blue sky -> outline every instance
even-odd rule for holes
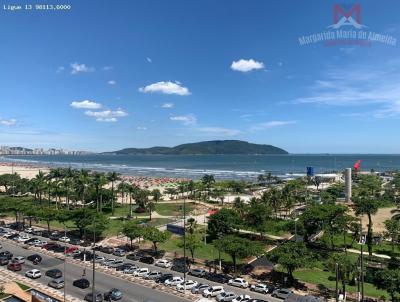
[[[68,11],[0,11],[0,82],[0,144],[33,147],[57,147],[98,151],[114,150],[126,147],[172,146],[182,143],[218,139],[241,139],[256,143],[273,144],[294,153],[399,153],[400,141],[393,139],[399,131],[400,103],[400,46],[376,42],[369,46],[347,45],[326,47],[323,42],[300,46],[298,37],[326,31],[333,22],[333,8],[336,2],[349,9],[353,3],[349,1],[238,1],[185,1],[134,1],[71,1],[72,9]],[[399,2],[395,0],[377,1],[361,1],[361,23],[369,27],[365,30],[400,37]]]

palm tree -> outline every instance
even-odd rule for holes
[[[133,213],[132,198],[134,195],[135,197],[137,193],[140,188],[135,185],[130,184],[127,188],[128,190],[130,202],[129,203],[130,206],[129,217],[132,217]]]
[[[159,189],[153,189],[151,193],[152,196],[154,201],[155,201],[157,204],[160,199],[161,199],[162,195]]]
[[[89,173],[87,170],[81,169],[79,173],[75,182],[77,192],[80,196],[81,197],[82,205],[85,205],[86,192],[90,182],[90,178]]]
[[[35,176],[33,184],[34,184],[35,188],[39,198],[39,202],[42,203],[42,196],[43,192],[45,189],[45,183],[46,179],[45,174],[43,171],[39,170],[38,174]]]
[[[107,179],[104,174],[105,173],[100,173],[96,172],[94,173],[93,174],[93,184],[95,188],[96,198],[96,207],[98,212],[101,212],[102,210],[102,201],[103,193],[102,195],[103,190],[103,186],[107,184]]]
[[[211,188],[212,184],[216,183],[215,182],[215,179],[213,175],[209,174],[205,174],[201,179],[201,181],[204,185],[206,188],[207,192],[207,196],[208,198]]]
[[[155,209],[155,203],[151,201],[149,201],[146,205],[146,209],[149,211],[150,221],[152,220],[152,213]]]
[[[113,216],[115,211],[114,206],[115,199],[114,190],[114,183],[119,180],[120,180],[120,174],[116,173],[118,172],[112,171],[114,172],[110,172],[107,177],[109,181],[110,181],[112,186],[111,185],[112,197],[112,214]]]

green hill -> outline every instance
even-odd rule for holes
[[[288,154],[288,152],[280,148],[270,145],[248,143],[248,142],[236,140],[217,140],[213,141],[208,141],[184,144],[173,147],[163,147],[141,148],[127,148],[116,151],[102,153],[104,154],[127,155],[144,155],[148,154],[166,155],[199,155],[222,154],[242,154],[246,155],[265,154]]]

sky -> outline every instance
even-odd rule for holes
[[[67,148],[76,150],[109,151],[129,147],[172,146],[184,143],[220,139],[235,139],[281,147],[293,153],[399,153],[400,143],[398,139],[400,110],[400,58],[399,43],[372,41],[367,45],[347,44],[329,45],[323,41],[300,45],[300,37],[328,31],[345,30],[373,32],[399,39],[400,27],[400,2],[395,0],[373,1],[357,1],[361,8],[358,20],[354,11],[350,19],[347,13],[357,3],[350,1],[311,0],[305,1],[275,0],[208,0],[196,1],[178,0],[62,1],[71,4],[71,10],[9,10],[6,1],[0,0],[0,83],[0,145]],[[335,29],[334,8],[338,4],[347,21],[357,21]],[[12,4],[31,3],[14,0]],[[60,1],[47,1],[54,5]]]

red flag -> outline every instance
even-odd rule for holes
[[[354,165],[354,169],[357,171],[359,171],[361,162],[361,160],[358,160]]]

